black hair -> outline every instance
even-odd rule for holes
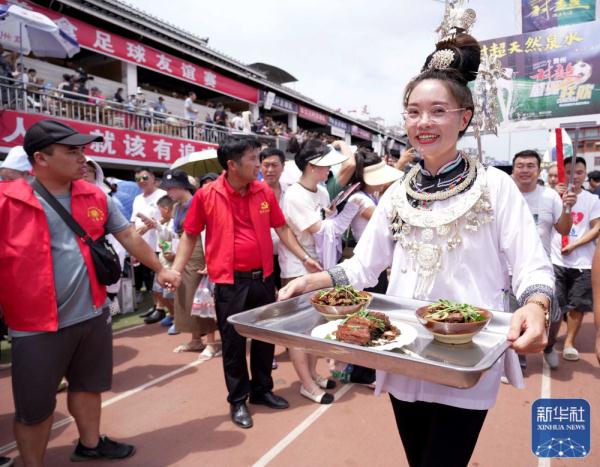
[[[382,160],[382,158],[374,152],[361,148],[356,151],[355,156],[356,165],[354,173],[349,181],[349,185],[352,185],[356,183],[361,183],[360,189],[365,190],[364,173],[364,168],[380,163]]]
[[[227,163],[230,159],[236,163],[239,163],[244,154],[247,150],[260,149],[261,145],[255,137],[230,137],[217,148],[217,157],[219,162],[223,169],[227,170]]]
[[[174,202],[168,195],[164,195],[157,201],[157,205],[171,208],[173,206]]]
[[[512,165],[514,166],[517,158],[535,158],[537,161],[538,168],[541,167],[541,158],[537,152],[533,150],[524,150],[515,154],[512,161]]]
[[[147,168],[143,167],[136,167],[134,170],[134,174],[137,174],[143,171],[144,171],[156,178],[156,174],[151,170]]]
[[[596,181],[600,181],[600,171],[596,170],[592,170],[588,175],[588,179]]]
[[[285,156],[284,152],[279,149],[275,148],[267,148],[260,152],[260,159],[261,163],[266,158],[273,156],[278,156],[282,164],[285,164]]]
[[[481,49],[476,39],[466,33],[459,33],[452,39],[436,43],[436,50],[428,56],[420,74],[411,80],[405,88],[403,102],[406,108],[412,92],[420,82],[427,80],[438,80],[443,82],[449,92],[456,100],[460,107],[474,112],[474,103],[472,94],[466,83],[476,78],[480,62]],[[454,57],[450,65],[443,69],[431,68],[429,66],[435,54],[442,50],[450,50]],[[464,130],[460,131],[458,137],[462,137],[471,121],[472,116]]]
[[[297,152],[294,157],[294,160],[298,168],[303,172],[308,164],[309,160],[315,159],[317,156],[324,155],[329,152],[329,149],[325,143],[316,137],[315,139],[307,139],[300,145]]]
[[[189,97],[193,96],[191,95],[196,93],[193,91],[188,91],[187,96],[188,94],[188,98]]]
[[[296,136],[292,136],[292,137],[289,141],[287,147],[287,152],[294,154],[295,154],[299,151],[300,145],[300,144]]]
[[[201,188],[203,186],[209,181],[215,181],[217,180],[219,176],[218,174],[213,172],[210,172],[201,177],[197,178],[199,187]]]
[[[587,167],[586,160],[582,157],[577,156],[575,159],[576,160],[575,164],[581,163],[582,164],[586,167]],[[571,164],[572,162],[573,157],[571,155],[570,157],[566,157],[564,160],[564,166],[568,165],[566,164]]]

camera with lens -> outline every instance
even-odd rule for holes
[[[88,75],[88,74],[82,67],[78,67],[76,71],[77,71],[77,76],[74,78],[74,82],[80,85],[85,85],[87,81],[92,80],[95,78],[93,77]]]

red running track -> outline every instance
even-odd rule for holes
[[[248,431],[238,428],[230,422],[220,358],[200,363],[196,354],[174,354],[171,349],[185,341],[185,335],[167,336],[164,328],[154,325],[139,327],[117,333],[114,340],[115,361],[113,390],[103,396],[102,432],[115,439],[133,443],[137,449],[135,456],[114,465],[124,466],[197,466],[201,465],[268,466],[407,466],[387,397],[374,397],[370,389],[354,385],[337,387],[339,399],[330,406],[320,406],[300,396],[297,378],[284,350],[277,347],[279,368],[274,371],[275,391],[290,401],[289,410],[274,411],[262,406],[250,406],[255,426]],[[561,367],[544,379],[542,355],[529,356],[525,390],[502,385],[496,407],[490,411],[471,462],[473,466],[600,466],[600,418],[596,415],[600,402],[600,372],[593,348],[594,329],[591,315],[586,318],[577,342],[583,358],[577,363],[561,361]],[[592,406],[592,446],[590,455],[586,459],[539,461],[531,452],[531,403],[541,396],[544,380],[552,397],[586,398]],[[77,438],[76,426],[68,417],[65,394],[59,394],[52,433],[46,457],[47,467],[70,465],[69,458]],[[18,458],[12,433],[12,399],[9,370],[0,370],[0,453]],[[89,464],[99,466],[110,463],[97,461]],[[562,338],[556,346],[562,349]]]

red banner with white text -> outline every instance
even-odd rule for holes
[[[224,94],[253,103],[258,103],[258,89],[222,75],[210,69],[196,65],[164,52],[99,28],[34,4],[28,3],[32,10],[45,14],[59,25],[59,27],[76,39],[82,47],[132,63],[215,91]]]
[[[105,141],[88,145],[84,154],[94,157],[112,159],[118,162],[133,165],[143,166],[147,164],[168,168],[177,159],[190,153],[217,146],[213,144],[124,129],[115,128],[92,123],[52,118],[67,124],[82,133],[103,136]],[[48,118],[44,115],[10,111],[6,110],[0,114],[0,149],[6,151],[15,146],[23,144],[23,138],[27,129],[36,122]]]
[[[327,115],[309,108],[299,105],[298,108],[298,116],[304,119],[327,126],[329,124]]]

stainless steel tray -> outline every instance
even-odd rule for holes
[[[485,371],[491,368],[510,345],[506,340],[511,314],[495,311],[492,321],[469,344],[455,345],[444,344],[433,340],[432,336],[416,319],[413,311],[429,302],[375,294],[369,308],[378,311],[384,311],[392,318],[412,325],[418,331],[417,339],[410,345],[389,351],[374,350],[350,344],[311,337],[312,328],[327,322],[312,306],[308,300],[314,292],[291,299],[267,305],[240,313],[228,318],[238,332],[244,336],[283,346],[299,348],[309,353],[363,366],[400,374],[410,377],[459,388],[469,388],[477,383]]]

